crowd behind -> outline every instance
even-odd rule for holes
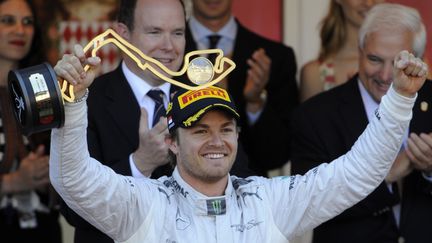
[[[281,43],[270,40],[251,31],[236,18],[231,11],[232,0],[223,0],[215,8],[203,0],[192,0],[192,12],[186,23],[183,39],[164,46],[176,55],[176,65],[183,61],[183,54],[198,49],[219,48],[237,64],[236,69],[217,85],[229,91],[233,98],[241,117],[239,123],[241,129],[237,156],[230,174],[243,177],[254,175],[267,177],[270,171],[291,163],[291,174],[303,174],[322,163],[332,161],[348,151],[365,128],[393,80],[392,66],[396,54],[403,50],[408,50],[420,58],[424,55],[426,44],[426,30],[417,10],[392,4],[386,5],[384,0],[331,0],[328,12],[320,23],[320,50],[317,58],[298,68],[294,49]],[[73,212],[58,196],[50,184],[48,171],[49,151],[49,132],[25,137],[15,122],[7,92],[7,75],[9,70],[32,66],[47,60],[41,28],[32,0],[0,0],[0,228],[5,242],[63,242],[59,218],[60,212],[75,229],[74,242],[114,242],[110,238]],[[359,203],[316,228],[313,235],[312,242],[430,242],[432,234],[428,227],[432,212],[432,114],[428,106],[432,104],[432,86],[427,83],[419,92],[412,120],[399,153],[387,177],[376,190]],[[114,71],[98,77],[89,89],[87,139],[91,156],[123,175],[157,178],[172,173],[167,146],[164,142],[165,133],[156,133],[167,123],[163,116],[176,87],[169,84],[156,85],[150,76],[134,74],[140,72],[130,59],[124,58]],[[125,33],[129,29],[145,29],[145,17],[140,21],[134,20],[133,7],[118,10],[116,32]],[[389,16],[378,17],[372,22],[364,21],[368,11],[381,4],[389,9]],[[158,51],[156,47],[143,46],[136,46],[150,56]],[[129,41],[139,43],[139,36],[131,35]],[[149,124],[147,129],[141,129],[142,123]],[[167,68],[176,66],[171,63],[167,62]]]

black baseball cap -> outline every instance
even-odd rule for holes
[[[221,88],[213,86],[197,90],[190,90],[182,89],[176,92],[168,106],[167,113],[168,129],[171,134],[178,127],[186,128],[191,127],[202,118],[204,114],[211,110],[218,109],[225,111],[237,120],[240,118],[233,100],[229,93],[225,90]]]

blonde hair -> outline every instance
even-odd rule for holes
[[[347,38],[346,21],[343,11],[342,6],[334,0],[331,0],[330,7],[328,12],[324,19],[321,22],[321,29],[320,33],[321,43],[321,47],[318,59],[322,61],[326,59],[333,54],[339,51],[340,49],[346,41]]]

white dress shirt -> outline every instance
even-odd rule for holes
[[[191,16],[188,22],[191,33],[193,38],[197,44],[197,48],[201,50],[204,49],[208,49],[210,44],[208,36],[216,34],[220,35],[221,37],[217,45],[217,48],[222,50],[226,56],[233,52],[238,27],[233,16],[232,15],[230,19],[225,26],[216,33],[210,30],[199,22],[194,16]]]

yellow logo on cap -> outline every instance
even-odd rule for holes
[[[208,98],[217,98],[225,100],[229,102],[231,101],[228,94],[224,89],[219,88],[212,86],[214,87],[210,87],[198,90],[194,90],[188,91],[178,97],[178,98],[180,109],[182,109],[192,103],[201,99]]]
[[[185,127],[189,127],[192,126],[192,123],[198,120],[201,116],[203,114],[210,108],[217,106],[219,107],[223,107],[230,110],[238,117],[239,117],[239,115],[235,110],[228,106],[224,104],[216,104],[212,105],[209,105],[195,113],[195,114],[186,119],[183,123]]]
[[[169,101],[168,106],[166,111],[167,113],[171,111],[173,105],[171,101],[170,103]]]

